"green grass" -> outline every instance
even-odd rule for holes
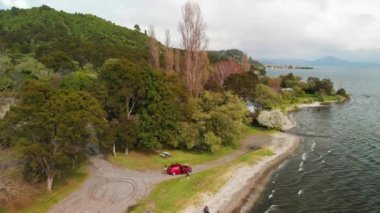
[[[309,104],[315,102],[319,102],[321,101],[319,97],[317,95],[313,94],[303,94],[305,95],[295,97],[294,99],[283,99],[282,103],[279,106],[275,107],[285,112],[287,112],[291,110],[296,107],[300,104]],[[323,100],[322,105],[327,105],[333,102],[340,102],[345,100],[346,98],[343,97],[338,95],[328,95],[330,96],[325,96],[323,97],[324,101]]]
[[[274,153],[268,149],[262,149],[250,152],[249,152],[241,156],[235,160],[227,164],[210,169],[193,175],[188,179],[184,177],[180,177],[175,179],[165,181],[157,185],[157,186],[150,195],[138,204],[131,212],[143,212],[147,209],[153,210],[155,212],[176,212],[190,204],[200,202],[200,195],[204,193],[216,193],[219,188],[227,181],[233,170],[238,165],[242,165],[253,164],[259,159],[265,156],[269,156]]]
[[[44,188],[40,190],[37,197],[32,204],[23,209],[16,212],[29,213],[36,213],[47,212],[49,208],[67,196],[72,192],[79,187],[82,182],[86,179],[87,175],[87,163],[83,163],[78,169],[67,176],[64,181],[60,181],[56,180],[53,185],[53,192],[49,193]],[[41,188],[46,186],[45,185],[41,185]]]
[[[230,147],[223,147],[218,150],[212,153],[199,153],[177,150],[168,150],[171,154],[173,156],[165,159],[159,156],[159,154],[155,154],[136,152],[131,152],[127,157],[122,153],[117,153],[116,157],[112,156],[109,156],[109,161],[115,165],[131,169],[140,170],[158,170],[162,169],[165,165],[169,165],[172,163],[177,163],[195,165],[205,163],[211,161],[216,160],[224,156],[229,154],[235,150]],[[241,140],[250,135],[259,134],[270,134],[276,132],[274,131],[263,128],[247,126],[245,133],[241,135]],[[239,147],[239,144],[236,146]]]
[[[224,147],[213,153],[199,153],[189,152],[177,150],[170,150],[172,157],[167,158],[163,158],[156,154],[149,154],[137,152],[131,152],[127,157],[122,153],[117,153],[116,157],[112,156],[109,157],[110,162],[118,166],[139,170],[157,170],[162,169],[165,165],[169,165],[172,163],[178,163],[195,165],[210,161],[215,160],[232,152],[234,149],[228,147]]]

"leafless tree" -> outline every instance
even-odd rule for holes
[[[171,47],[171,41],[170,32],[171,31],[167,30],[165,32],[165,69],[167,72],[171,72],[173,69],[174,60],[174,56],[173,49]]]
[[[200,8],[198,4],[194,2],[189,1],[183,6],[182,11],[183,21],[179,25],[179,30],[181,34],[182,40],[182,46],[185,52],[184,55],[184,70],[183,77],[186,84],[188,88],[192,93],[193,95],[198,96],[202,91],[204,85],[209,77],[207,68],[209,63],[206,51],[207,43],[207,38],[205,32],[206,26],[203,20]]]
[[[242,68],[244,72],[249,71],[251,66],[249,62],[249,59],[247,55],[245,54],[244,53],[242,60]]]
[[[174,52],[174,69],[177,73],[181,73],[181,67],[180,63],[181,65],[180,56],[180,51],[179,49],[175,49]]]
[[[155,33],[154,27],[152,26],[150,26],[148,35],[149,37],[149,50],[151,63],[153,67],[158,68],[159,68],[160,65],[159,60],[159,49],[156,38]]]
[[[237,74],[242,73],[243,70],[241,66],[237,63],[231,60],[224,60],[217,63],[215,72],[213,76],[213,77],[218,83],[220,87],[223,87],[224,82],[227,78],[229,76],[233,74]]]

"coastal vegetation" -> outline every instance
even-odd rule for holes
[[[162,212],[177,212],[191,204],[201,203],[203,196],[216,193],[219,188],[233,175],[235,170],[240,166],[250,165],[261,159],[261,158],[273,155],[272,151],[268,149],[261,149],[254,151],[245,153],[233,161],[218,167],[203,171],[193,175],[188,179],[180,178],[165,181],[159,184],[149,196],[141,201],[138,205],[130,209],[133,212],[143,212],[147,211]]]
[[[15,184],[23,187],[2,184],[0,190],[20,195],[26,190],[40,197],[35,201],[43,204],[32,208],[45,210],[60,198],[67,194],[86,177],[84,168],[89,151],[94,149],[110,157],[110,162],[131,168],[156,169],[165,162],[155,158],[157,150],[173,150],[174,160],[197,164],[213,160],[229,153],[239,145],[239,141],[246,133],[246,128],[257,120],[258,111],[248,112],[247,102],[257,103],[267,110],[277,109],[282,110],[299,103],[315,101],[333,101],[347,96],[343,88],[335,92],[332,81],[328,79],[309,78],[305,81],[292,74],[273,78],[266,76],[265,67],[240,50],[207,51],[207,40],[204,22],[198,5],[189,1],[183,8],[183,20],[179,25],[181,36],[181,48],[173,48],[170,41],[170,32],[166,32],[166,40],[164,44],[157,41],[153,26],[145,35],[137,24],[132,30],[91,15],[65,13],[45,6],[29,9],[0,10],[0,86],[1,98],[5,100],[12,99],[12,105],[0,123],[0,151],[16,151],[20,153],[12,158],[20,168]],[[212,180],[216,178],[200,172],[192,178],[193,182],[185,183],[181,180],[170,180],[187,188],[189,183],[193,183],[195,192],[204,187],[202,180]],[[23,196],[16,196],[11,204],[0,198],[0,206],[12,209],[21,207],[31,202],[23,200]],[[11,174],[0,176],[2,183],[13,179]],[[162,183],[151,196],[156,196],[161,187],[168,187],[167,183]],[[63,190],[65,181],[73,183]],[[221,173],[221,168],[215,168],[215,174]],[[46,183],[46,191],[40,186]],[[260,155],[259,151],[251,155]],[[240,161],[252,161],[245,158]],[[37,190],[29,190],[28,186]]]

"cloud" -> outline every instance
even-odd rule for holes
[[[380,6],[380,0],[368,0],[364,1],[356,0],[272,0],[198,0],[203,13],[204,19],[207,23],[207,33],[209,37],[209,49],[240,48],[256,58],[314,58],[329,55],[341,56],[349,59],[380,60],[380,14],[378,10]],[[163,40],[165,29],[170,29],[175,45],[179,45],[178,23],[181,17],[181,7],[187,0],[141,0],[137,1],[115,0],[100,1],[90,0],[67,0],[63,1],[49,0],[0,0],[0,7],[30,7],[45,4],[57,9],[72,12],[92,13],[120,25],[131,27],[135,24],[139,24],[142,29],[147,29],[149,25],[154,25],[159,39]]]
[[[28,1],[26,0],[0,0],[0,8],[19,7],[17,8],[26,8],[30,5],[28,5]]]

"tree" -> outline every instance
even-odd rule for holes
[[[97,77],[96,73],[88,71],[77,71],[65,76],[60,84],[60,88],[67,90],[79,91],[84,90],[90,90],[91,86],[94,84],[97,79]]]
[[[244,54],[242,58],[241,67],[242,65],[242,70],[245,72],[249,71],[251,67],[251,64],[250,64],[248,56],[245,54]]]
[[[248,112],[245,103],[237,96],[229,92],[223,93],[216,93],[205,91],[200,98],[199,103],[200,108],[193,114],[193,118],[198,127],[201,137],[198,144],[193,147],[205,151],[215,151],[219,145],[228,146],[234,146],[237,138],[243,132],[245,124],[247,123],[247,118]],[[216,142],[220,140],[217,144]]]
[[[154,27],[152,26],[150,26],[148,34],[149,38],[149,52],[150,56],[151,64],[153,67],[158,68],[160,67],[159,56],[159,49],[156,38],[155,33]]]
[[[181,64],[180,57],[180,50],[178,49],[174,49],[174,69],[177,73],[181,73],[181,67],[180,62]]]
[[[281,79],[277,78],[273,78],[269,79],[269,80],[267,84],[268,86],[278,93],[282,92],[281,91]]]
[[[48,67],[56,72],[70,72],[75,70],[77,66],[75,63],[65,52],[61,51],[55,51],[57,52],[53,52],[43,57],[42,57],[40,61]]]
[[[116,147],[119,143],[119,147],[130,148],[127,146],[131,144],[130,139],[126,141],[124,137],[120,138],[121,134],[119,134],[122,128],[128,132],[122,135],[136,135],[138,133],[131,133],[137,129],[134,128],[126,129],[126,127],[133,123],[129,121],[133,115],[137,113],[137,108],[145,98],[146,94],[146,87],[140,67],[128,61],[124,60],[123,61],[111,59],[106,61],[100,74],[100,79],[104,82],[106,89],[106,93],[107,93],[104,104],[108,115],[108,120],[112,123],[115,130],[114,135],[115,140],[111,141],[113,148],[113,154],[116,155]]]
[[[344,97],[348,97],[347,93],[346,93],[345,89],[341,88],[337,90],[336,94]]]
[[[139,32],[141,31],[140,26],[137,24],[135,24],[134,27],[135,30]]]
[[[85,159],[86,144],[97,142],[91,136],[92,127],[100,135],[102,134],[105,114],[97,100],[92,97],[87,93],[83,92],[69,92],[57,91],[45,82],[32,82],[27,84],[22,94],[22,100],[20,104],[12,109],[6,117],[8,119],[10,131],[14,131],[13,139],[23,148],[23,152],[27,162],[24,168],[25,179],[32,181],[37,181],[46,180],[48,192],[52,190],[53,181],[56,175],[63,172],[74,169],[77,162]]]
[[[243,72],[243,70],[241,66],[235,62],[231,60],[225,60],[218,62],[216,65],[216,69],[214,74],[213,77],[219,84],[220,87],[223,87],[225,79],[227,79],[227,77],[233,74],[239,74]]]
[[[225,80],[224,87],[226,90],[230,90],[245,100],[249,100],[253,101],[256,97],[258,93],[257,90],[257,85],[259,84],[259,80],[257,76],[254,72],[250,71],[239,74],[233,74],[231,75]]]
[[[171,72],[173,70],[174,60],[174,56],[173,49],[171,47],[170,32],[171,31],[167,30],[165,32],[165,69],[167,72]]]
[[[183,21],[179,25],[179,30],[181,34],[182,40],[182,46],[185,52],[184,57],[184,71],[183,75],[184,81],[189,90],[193,95],[198,96],[202,92],[204,84],[207,82],[209,76],[207,69],[209,63],[207,53],[205,50],[207,46],[207,38],[205,32],[206,26],[204,22],[202,17],[200,8],[198,4],[193,2],[188,1],[183,7],[182,10]]]
[[[282,100],[282,96],[275,91],[271,88],[265,85],[261,85],[261,84],[257,86],[257,95],[255,99],[254,99],[256,103],[260,104],[264,107],[269,109],[274,108],[280,104]]]

